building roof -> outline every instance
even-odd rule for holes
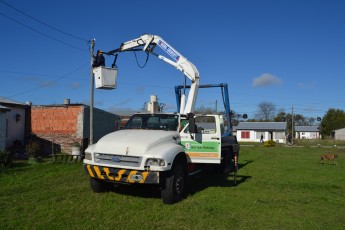
[[[1,97],[0,98],[0,103],[4,104],[8,104],[23,105],[27,105],[24,103],[18,102],[7,98]]]
[[[345,128],[343,128],[334,130],[336,132],[340,132],[345,131]]]
[[[295,132],[319,132],[320,130],[319,131],[319,126],[295,126],[294,129],[295,127]]]
[[[7,107],[0,105],[0,111],[10,111],[11,109]]]
[[[275,130],[285,130],[287,125],[287,122],[240,122],[237,127],[237,130],[264,130],[268,131]]]

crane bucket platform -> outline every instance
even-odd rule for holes
[[[93,69],[93,71],[95,78],[95,84],[97,89],[115,89],[117,86],[117,79],[118,69],[116,68],[112,68],[101,66]]]

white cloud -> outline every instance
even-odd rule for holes
[[[279,78],[273,75],[268,73],[265,73],[260,76],[256,78],[254,78],[252,85],[254,87],[265,87],[269,86],[278,85],[282,84],[282,80]]]

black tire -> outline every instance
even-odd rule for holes
[[[90,177],[90,184],[91,188],[94,193],[99,193],[110,192],[113,187],[113,185],[112,183],[108,183],[104,181],[100,180]]]
[[[184,197],[186,190],[186,179],[187,181],[186,172],[186,164],[180,161],[179,161],[175,163],[174,164],[171,171],[171,172],[165,179],[165,185],[163,188],[161,192],[161,197],[164,203],[167,204],[173,204],[178,202],[182,200]]]
[[[214,173],[218,174],[222,174],[230,172],[229,168],[231,167],[230,164],[231,159],[229,158],[231,157],[230,154],[231,154],[229,150],[222,150],[221,155],[222,155],[222,159],[220,163],[221,164],[215,164],[213,168],[214,169]]]

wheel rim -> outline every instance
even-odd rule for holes
[[[179,195],[183,193],[184,185],[184,180],[182,176],[180,174],[176,179],[176,184],[175,188],[176,194],[180,194]]]

